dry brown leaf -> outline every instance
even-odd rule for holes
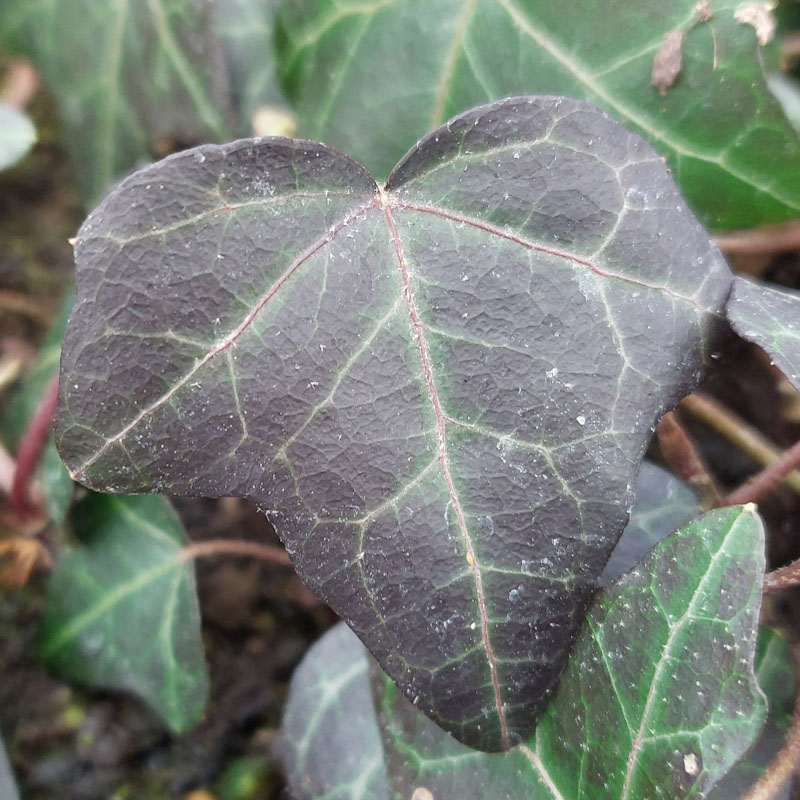
[[[659,47],[654,57],[651,78],[651,85],[659,90],[662,95],[666,93],[667,89],[673,85],[682,68],[682,49],[684,34],[679,30],[673,30],[664,34]]]
[[[776,19],[772,13],[775,4],[768,2],[742,3],[734,13],[734,19],[740,23],[749,25],[754,28],[759,44],[764,47],[774,36],[777,24]]]

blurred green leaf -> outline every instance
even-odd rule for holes
[[[90,494],[75,508],[71,524],[81,540],[79,546],[65,548],[53,567],[41,629],[41,653],[47,665],[63,678],[90,686],[130,690],[142,697],[176,733],[187,729],[201,717],[207,699],[208,681],[200,633],[200,620],[192,562],[183,558],[184,532],[176,514],[166,499],[151,496],[119,497]]]
[[[5,751],[2,739],[0,737],[0,797],[3,800],[19,800],[19,797],[12,769]]]
[[[63,302],[50,330],[41,345],[35,362],[16,390],[0,422],[0,436],[11,451],[15,451],[20,438],[37,410],[51,381],[57,377],[61,345],[67,321],[74,297],[71,291]],[[56,449],[52,430],[48,435],[37,467],[36,478],[43,491],[46,507],[52,519],[59,525],[64,524],[73,493],[73,482]]]
[[[389,797],[381,736],[370,687],[370,666],[368,653],[356,636],[344,623],[340,623],[325,634],[310,650],[293,675],[282,721],[283,759],[290,786],[296,800],[313,800],[324,797],[328,800],[385,800]],[[430,726],[455,747],[463,747],[429,721]]]
[[[228,132],[226,96],[222,76],[220,52],[209,48],[210,5],[204,0],[106,0],[7,0],[3,17],[4,38],[10,49],[32,58],[57,102],[87,203],[96,201],[114,179],[149,158],[159,139],[174,139],[182,143],[226,138]]]
[[[796,688],[796,681],[791,649],[784,635],[773,628],[762,626],[759,631],[759,636],[756,657],[756,674],[758,683],[768,700],[769,715],[784,731],[788,729],[792,721]]]
[[[775,42],[761,48],[753,27],[734,18],[741,0],[707,0],[710,18],[705,19],[696,0],[606,0],[602,3],[580,0],[382,0],[342,3],[337,0],[283,0],[279,10],[279,58],[285,90],[297,109],[302,134],[341,148],[382,177],[419,137],[463,109],[513,94],[560,94],[588,99],[649,139],[667,159],[687,200],[708,225],[720,230],[794,218],[800,213],[800,141],[766,83],[765,71],[777,63]],[[682,68],[673,85],[661,92],[650,84],[653,64],[665,33],[682,32]]]
[[[278,82],[276,58],[273,45],[274,9],[276,0],[214,0],[212,7],[214,29],[220,41],[229,77],[231,100],[239,122],[238,131],[241,135],[249,135],[253,113],[262,106],[279,107],[286,105]]]
[[[635,501],[629,522],[618,542],[599,580],[600,585],[606,585],[618,579],[621,575],[639,562],[645,554],[661,540],[701,513],[701,508],[696,495],[681,481],[665,469],[651,462],[643,461],[637,480]]]
[[[249,117],[255,104],[277,101],[279,95],[271,46],[272,0],[139,0],[133,3],[126,0],[5,0],[0,38],[11,51],[31,57],[56,101],[87,204],[95,203],[115,179],[167,149],[210,141],[224,141],[249,132]]]
[[[713,510],[660,543],[640,565],[598,595],[576,643],[566,673],[532,739],[506,754],[485,754],[457,743],[412,706],[373,664],[376,715],[368,713],[366,678],[368,658],[355,636],[340,626],[316,644],[294,677],[284,720],[285,760],[291,787],[299,799],[371,797],[408,800],[420,786],[441,798],[527,797],[536,800],[614,800],[650,797],[702,797],[726,773],[756,737],[764,719],[764,702],[753,669],[763,570],[763,527],[752,506]],[[376,721],[382,732],[382,748],[374,738]]]
[[[36,131],[29,118],[22,112],[5,104],[0,101],[0,170],[11,167],[24,157],[33,145],[36,139]]]
[[[793,385],[800,391],[800,292],[738,276],[734,280],[733,289],[727,305],[726,313],[733,328],[739,336],[758,345],[765,351]]]
[[[763,773],[765,768],[781,748],[791,724],[794,704],[795,686],[795,676],[790,647],[784,636],[776,630],[766,626],[760,626],[755,664],[758,684],[767,699],[768,709],[767,720],[755,744],[742,760],[736,765],[714,789],[708,800],[730,800],[744,795],[746,791]],[[787,785],[785,794],[788,799],[789,789]],[[774,800],[781,800],[780,794]]]
[[[266,791],[265,779],[268,773],[268,765],[261,756],[246,756],[236,758],[228,762],[222,774],[217,782],[216,794],[220,800],[258,800],[264,796]]]
[[[779,101],[788,119],[795,129],[800,131],[800,80],[792,76],[781,73],[773,73],[768,78],[768,83],[771,90]]]

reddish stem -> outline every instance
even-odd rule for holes
[[[673,410],[664,415],[657,427],[657,436],[662,455],[673,472],[695,489],[706,507],[711,508],[719,504],[720,495],[713,478],[694,441]]]
[[[722,500],[722,505],[728,506],[756,502],[776,488],[787,475],[800,465],[800,440],[781,455],[776,461],[752,477]]]
[[[291,561],[288,554],[280,548],[243,540],[227,539],[215,539],[203,541],[193,542],[182,549],[182,558],[187,560],[205,556],[228,555],[253,557],[283,566],[291,566]]]
[[[58,380],[56,376],[47,386],[45,393],[19,442],[16,458],[16,466],[9,496],[9,506],[13,511],[22,516],[29,514],[34,510],[35,506],[31,498],[31,485],[34,473],[55,413],[58,394]]]
[[[800,584],[800,558],[790,564],[767,573],[764,577],[763,586],[763,592],[766,594],[773,594]]]

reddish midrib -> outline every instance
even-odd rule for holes
[[[681,295],[666,287],[649,284],[632,277],[604,270],[589,258],[535,242],[491,224],[475,218],[442,208],[393,198],[391,202],[394,207],[424,213],[473,227],[500,238],[519,244],[527,249],[548,254],[582,265],[599,276],[620,281],[644,288],[663,292],[670,296],[688,303],[707,313],[714,313],[711,309],[705,307],[692,297]]]
[[[401,275],[404,295],[417,341],[429,396],[436,418],[438,434],[438,456],[444,478],[456,516],[476,586],[483,646],[488,659],[496,707],[500,724],[502,742],[505,749],[510,749],[510,743],[507,724],[500,688],[496,660],[491,644],[481,572],[470,537],[463,510],[450,473],[446,447],[445,417],[434,378],[422,324],[411,287],[410,278],[398,230],[385,194],[381,191],[381,201],[390,231]]]

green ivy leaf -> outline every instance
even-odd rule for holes
[[[273,45],[274,9],[276,0],[214,0],[212,7],[214,29],[220,41],[229,77],[231,99],[238,121],[238,130],[243,135],[249,133],[254,112],[261,106],[280,107],[286,105],[278,80],[275,53]]]
[[[33,145],[36,139],[36,131],[29,118],[22,112],[5,104],[0,101],[0,170],[11,167],[24,157]]]
[[[225,82],[220,48],[211,35],[211,5],[204,0],[104,0],[8,0],[3,9],[3,39],[11,49],[33,59],[58,105],[87,203],[97,199],[117,177],[143,161],[149,161],[160,139],[172,139],[183,145],[230,138],[232,112]]]
[[[184,533],[179,519],[167,501],[156,497],[113,497],[91,494],[74,509],[73,529],[81,535],[80,545],[63,550],[53,567],[41,631],[41,653],[47,665],[64,678],[86,685],[130,690],[142,697],[176,733],[183,731],[199,719],[205,707],[208,683],[199,626],[200,620],[192,564],[183,557]]]
[[[2,738],[0,736],[0,797],[4,800],[19,800],[19,796],[13,772],[5,750]]]
[[[375,705],[383,746],[374,741],[372,716],[365,719],[367,654],[345,628],[334,629],[311,652],[293,680],[284,725],[286,767],[292,789],[300,800],[345,797],[360,777],[394,800],[406,800],[423,786],[437,798],[527,797],[536,800],[573,800],[704,796],[748,748],[763,723],[764,703],[753,669],[763,570],[763,526],[752,506],[713,510],[660,543],[641,565],[601,592],[593,603],[561,684],[532,737],[510,753],[486,755],[455,742],[404,699],[392,682],[373,665]],[[347,690],[336,683],[346,675]],[[332,754],[327,747],[339,737]]]
[[[0,423],[0,435],[10,450],[15,451],[20,438],[40,404],[51,381],[57,377],[62,340],[73,301],[73,294],[71,291],[63,302],[50,330],[41,345],[34,364],[17,389]],[[46,440],[36,471],[36,479],[43,492],[45,504],[52,520],[63,526],[72,499],[74,484],[56,449],[52,430]]]
[[[370,664],[367,652],[347,626],[341,622],[323,636],[311,649],[292,676],[288,702],[285,707],[282,724],[282,755],[295,800],[312,800],[323,797],[327,800],[387,800],[389,795],[381,737],[370,687]],[[447,735],[441,732],[441,736],[452,742]]]
[[[732,292],[728,302],[726,312],[733,328],[739,336],[758,345],[765,351],[793,385],[800,391],[800,292],[737,276],[734,281]]]
[[[784,742],[792,720],[796,682],[790,647],[785,637],[776,630],[762,625],[759,630],[755,664],[757,682],[767,700],[768,708],[767,720],[756,742],[747,753],[713,790],[708,800],[729,800],[733,797],[743,796],[745,791],[763,774],[765,768],[772,760]]]
[[[767,85],[764,70],[773,60],[772,48],[760,48],[753,28],[735,19],[741,0],[708,0],[707,20],[696,0],[608,0],[604,2],[528,0],[283,0],[279,14],[280,62],[287,96],[297,106],[301,132],[344,149],[382,177],[407,148],[424,133],[464,108],[512,94],[551,93],[587,98],[645,136],[667,157],[685,197],[707,224],[721,230],[796,217],[800,211],[800,141]],[[682,68],[673,85],[661,93],[650,84],[654,58],[666,33],[682,32]]]

